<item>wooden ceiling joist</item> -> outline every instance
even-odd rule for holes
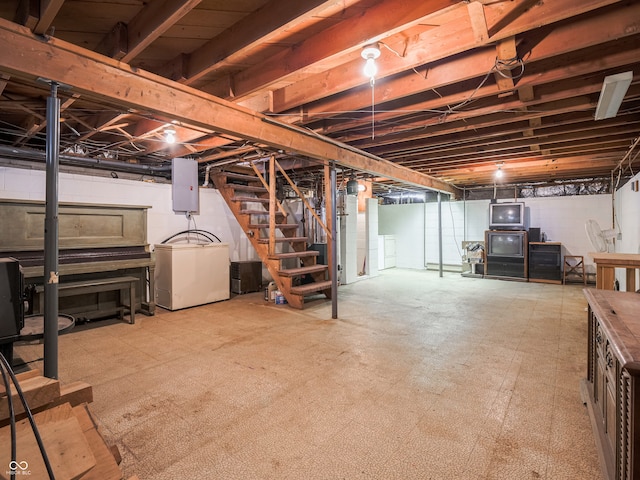
[[[189,87],[140,70],[136,71],[123,64],[65,42],[53,39],[45,41],[3,19],[0,23],[0,51],[4,52],[0,64],[0,71],[31,81],[42,77],[71,86],[75,91],[88,97],[106,100],[113,104],[126,108],[140,109],[185,123],[226,133],[325,161],[332,161],[350,168],[408,183],[445,192],[455,196],[458,190],[448,183],[337,143],[329,139],[311,134],[271,120],[264,116]]]

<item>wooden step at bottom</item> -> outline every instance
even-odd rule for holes
[[[296,252],[278,253],[270,256],[267,258],[274,260],[285,259],[296,258],[311,257],[315,257],[319,256],[319,252],[312,250],[306,250],[304,251]]]
[[[276,224],[276,228],[281,229],[279,230],[292,229],[297,229],[299,226],[296,224]],[[251,224],[250,223],[249,228],[254,229],[269,229],[271,225],[267,224]]]
[[[281,276],[290,277],[303,275],[311,273],[320,272],[328,270],[328,265],[319,264],[303,267],[288,269],[283,269],[278,272]]]
[[[293,242],[307,242],[309,238],[305,237],[278,237],[275,239],[276,243]],[[262,244],[268,244],[269,242],[269,238],[261,238],[257,241]]]
[[[236,202],[251,202],[258,203],[267,204],[270,202],[269,198],[250,197],[248,196],[233,196],[231,199]]]
[[[326,281],[310,283],[294,287],[291,288],[290,293],[296,295],[304,295],[325,290],[330,289],[332,283],[331,279]]]

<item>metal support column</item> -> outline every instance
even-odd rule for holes
[[[331,210],[331,267],[332,273],[331,278],[332,282],[331,286],[332,308],[332,319],[338,319],[338,293],[337,284],[338,272],[337,249],[337,207],[337,185],[335,164],[332,163],[330,167]]]
[[[438,235],[439,243],[438,241],[439,249],[439,276],[443,278],[443,247],[442,224],[442,207],[441,196],[443,195],[439,191],[437,195],[438,211]]]
[[[60,131],[60,100],[57,96],[58,83],[50,82],[51,93],[47,100],[46,157],[46,195],[45,218],[44,247],[44,375],[49,378],[58,379],[58,264],[59,260],[58,255],[59,242],[58,233],[58,203],[59,199],[58,190]]]

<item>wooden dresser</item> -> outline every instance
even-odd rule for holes
[[[583,400],[587,404],[603,471],[608,480],[627,480],[640,479],[640,294],[605,290],[584,289],[588,304],[588,354],[587,377],[582,383]]]

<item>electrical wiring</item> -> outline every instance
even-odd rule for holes
[[[53,472],[52,467],[47,454],[40,434],[23,392],[15,375],[8,361],[2,353],[0,353],[0,364],[10,377],[14,385],[23,406],[23,408],[28,418],[35,438],[37,443],[50,480],[55,480],[55,476]]]
[[[213,237],[221,244],[221,239],[212,233],[204,230],[185,230],[172,235],[159,243],[164,244],[177,237],[184,234],[195,233],[202,236],[206,238],[211,242],[214,242]]]
[[[11,444],[10,465],[15,465],[17,458],[17,445],[16,422],[15,413],[11,391],[11,387],[6,371],[5,373],[4,363],[0,363],[0,372],[2,375],[3,380],[7,397],[10,425],[10,434]],[[11,478],[15,479],[15,473],[14,469],[11,469]]]
[[[497,58],[496,59],[494,66],[495,71],[503,77],[505,78],[518,79],[524,75],[525,67],[524,61],[519,57],[512,57],[514,58],[504,60]],[[509,70],[514,69],[516,65],[520,65],[520,72],[517,76],[503,74],[502,70]]]

